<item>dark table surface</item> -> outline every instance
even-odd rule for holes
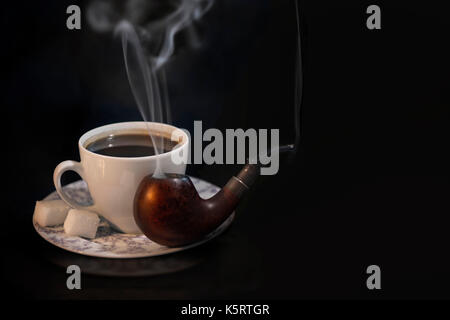
[[[443,192],[447,182],[437,177],[382,177],[370,183],[353,184],[350,188],[346,183],[324,186],[320,181],[313,183],[308,175],[291,174],[288,169],[297,164],[282,163],[283,168],[277,176],[262,178],[238,208],[236,219],[228,230],[217,238],[199,247],[162,257],[122,260],[87,257],[65,251],[46,242],[34,231],[31,221],[32,212],[28,212],[29,221],[25,221],[20,237],[16,233],[7,236],[2,257],[4,262],[3,275],[14,296],[42,299],[155,299],[320,298],[366,298],[449,297],[447,288],[450,282],[450,269],[447,252],[448,241]],[[372,264],[380,265],[382,272],[382,290],[376,292],[366,289],[366,268]],[[66,267],[72,264],[79,265],[82,271],[82,290],[68,290],[66,286]],[[220,181],[227,178],[212,167],[201,171],[202,176],[214,175]],[[318,202],[318,192],[328,199]],[[427,221],[420,216],[429,216]]]

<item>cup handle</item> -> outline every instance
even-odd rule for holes
[[[67,204],[73,208],[85,210],[95,211],[94,206],[88,206],[80,204],[68,196],[63,190],[61,184],[61,177],[64,172],[71,170],[77,173],[85,181],[84,175],[84,171],[81,163],[74,161],[68,160],[60,163],[54,170],[53,179],[56,190],[61,199],[67,203]]]

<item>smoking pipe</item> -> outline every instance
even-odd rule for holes
[[[232,213],[247,190],[253,185],[260,173],[260,164],[246,164],[238,174],[232,177],[218,193],[209,199],[202,199],[199,195],[189,177],[185,175],[175,174],[166,174],[162,177],[150,175],[145,177],[138,187],[134,202],[134,217],[138,226],[145,235],[154,242],[170,247],[187,245],[201,239],[222,224]],[[280,152],[288,151],[294,147],[292,145],[280,147]]]

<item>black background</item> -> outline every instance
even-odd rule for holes
[[[66,27],[66,8],[71,1],[15,2],[2,3],[3,48],[2,53],[2,111],[4,124],[2,130],[5,189],[2,236],[4,246],[2,277],[12,296],[31,298],[151,298],[174,299],[213,298],[450,298],[449,228],[448,127],[450,58],[448,10],[436,1],[376,1],[300,1],[304,82],[302,108],[302,138],[300,148],[295,157],[283,160],[278,175],[262,178],[238,209],[238,218],[228,232],[203,248],[192,250],[192,256],[201,256],[202,263],[179,273],[141,278],[112,278],[84,275],[82,291],[67,291],[65,269],[47,257],[61,253],[35,235],[31,222],[34,203],[53,191],[52,175],[55,165],[66,159],[78,160],[77,140],[87,130],[108,123],[141,119],[126,80],[119,41],[110,34],[95,34],[83,18],[81,31],[69,31]],[[203,120],[204,128],[280,128],[283,141],[293,141],[295,30],[295,13],[292,1],[217,1],[197,27],[206,44],[200,51],[179,50],[167,68],[175,125],[192,130],[193,120]],[[238,167],[191,165],[187,172],[222,186]],[[380,265],[382,273],[382,291],[369,291],[366,287],[366,267],[372,264]],[[367,30],[366,7],[378,3],[382,12],[382,30]],[[68,255],[66,262],[77,261],[77,255]],[[83,12],[89,2],[78,2]],[[65,177],[68,183],[79,177]]]

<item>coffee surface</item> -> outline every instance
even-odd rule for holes
[[[177,143],[167,138],[159,136],[153,136],[153,142],[149,135],[139,134],[121,134],[117,135],[110,135],[107,137],[99,139],[88,144],[85,149],[98,154],[115,157],[141,157],[150,156],[167,152],[173,149],[177,144]],[[156,150],[154,149],[156,144]],[[155,146],[153,143],[154,140]]]

